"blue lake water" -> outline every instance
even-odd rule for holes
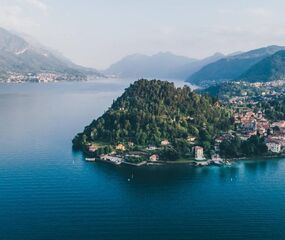
[[[229,167],[196,168],[189,166],[172,166],[140,168],[118,167],[100,163],[89,163],[84,161],[79,153],[72,152],[71,141],[75,134],[80,131],[95,118],[101,115],[122,92],[128,86],[128,82],[109,83],[99,82],[7,85],[0,85],[0,240],[67,239],[161,239],[223,239],[227,240],[238,239],[285,239],[285,160],[262,160],[241,162]],[[128,179],[133,174],[134,178],[129,183]]]

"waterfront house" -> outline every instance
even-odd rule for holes
[[[158,160],[159,158],[159,156],[155,154],[154,154],[150,156],[149,159],[149,160],[153,162]]]
[[[193,150],[195,154],[195,160],[205,160],[204,154],[204,150],[203,147],[199,146],[195,146],[194,148],[193,146]]]
[[[96,146],[98,145],[92,144],[88,147],[89,152],[93,152],[93,153],[97,151],[98,147]]]
[[[281,151],[281,144],[276,141],[269,141],[271,142],[267,142],[266,145],[268,149],[268,151],[270,151],[274,153],[280,153]]]
[[[120,143],[120,145],[119,143],[116,147],[116,150],[123,151],[125,151],[126,150],[125,145]]]

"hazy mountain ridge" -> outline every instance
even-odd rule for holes
[[[190,83],[202,86],[207,86],[215,84],[221,82],[226,81],[230,81],[236,79],[253,66],[265,58],[281,50],[285,50],[285,47],[279,46],[268,46],[270,47],[261,48],[253,50],[243,53],[221,59],[213,63],[209,64],[205,66],[199,71],[190,76],[187,80]]]
[[[207,57],[203,59],[192,62],[181,67],[172,73],[171,77],[185,80],[188,77],[201,69],[205,66],[209,64],[217,61],[225,57],[225,55],[221,53],[215,53],[214,55]]]
[[[5,76],[10,75],[13,73],[22,74],[31,74],[46,73],[50,73],[67,74],[74,77],[86,78],[86,74],[94,74],[98,76],[102,75],[96,70],[83,67],[76,65],[66,58],[40,45],[28,41],[19,35],[10,32],[0,27],[0,70],[1,76]]]
[[[238,78],[237,80],[241,81],[252,82],[266,82],[280,80],[285,80],[285,50],[282,50],[262,60],[261,61],[254,65]]]
[[[148,78],[167,78],[171,77],[175,78],[175,72],[180,68],[186,65],[197,61],[196,59],[175,55],[169,52],[161,52],[151,56],[140,54],[136,54],[127,56],[117,62],[113,64],[106,70],[103,72],[109,75],[115,75],[119,77],[132,77],[139,78],[143,77]]]

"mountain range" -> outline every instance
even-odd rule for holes
[[[219,53],[218,53],[205,59],[199,60],[193,58],[189,58],[184,56],[179,56],[169,52],[160,52],[154,55],[150,56],[139,54],[135,54],[127,56],[112,65],[104,71],[104,74],[110,75],[114,75],[118,77],[148,78],[156,78],[179,79],[186,79],[190,75],[195,72],[199,70],[204,66],[221,58],[225,56]]]
[[[207,86],[215,84],[226,81],[230,81],[243,78],[246,79],[247,74],[249,74],[250,68],[259,63],[263,60],[270,57],[274,54],[285,49],[285,47],[279,46],[270,46],[266,47],[257,49],[246,52],[223,58],[215,62],[209,64],[205,66],[201,69],[192,75],[187,78],[187,82],[197,85],[202,86]],[[268,60],[262,63],[264,67],[270,61]],[[266,69],[259,69],[261,74]],[[253,74],[253,72],[257,73],[256,68],[250,73]]]
[[[285,70],[282,69],[285,64],[284,56],[285,47],[272,45],[272,46],[265,47],[251,50],[247,52],[238,52],[227,55],[217,53],[211,56],[200,60],[176,55],[169,52],[161,52],[151,56],[139,54],[130,55],[111,65],[108,69],[104,71],[104,74],[111,75],[118,77],[141,78],[175,79],[185,80],[190,83],[202,87],[206,87],[228,81],[248,81],[252,82],[263,81],[270,81],[273,79],[283,79]]]
[[[2,77],[14,73],[18,73],[25,74],[30,73],[34,74],[43,73],[50,73],[67,74],[71,76],[82,78],[89,74],[97,76],[102,76],[97,70],[80,66],[75,64],[55,51],[51,50],[33,42],[28,40],[28,38],[23,37],[19,34],[13,33],[2,28],[0,28],[0,74]]]
[[[104,75],[135,79],[142,78],[171,79],[176,79],[185,80],[190,83],[198,86],[205,87],[221,83],[227,81],[235,81],[262,82],[285,79],[285,47],[281,46],[270,46],[252,50],[247,52],[238,52],[228,55],[218,53],[203,59],[196,59],[188,57],[176,55],[170,52],[160,52],[151,56],[140,54],[135,54],[127,56],[112,65],[101,73],[93,68],[88,68],[77,65],[56,51],[43,46],[32,39],[28,36],[16,33],[0,28],[0,81],[5,81],[10,78],[15,79],[21,74],[23,81],[30,79],[34,80],[39,74],[48,74],[53,74],[55,80],[85,80],[88,76],[103,77]]]
[[[249,82],[265,82],[279,80],[285,80],[285,50],[281,50],[274,54],[265,58],[251,67],[236,80],[242,81]]]

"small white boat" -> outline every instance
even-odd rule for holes
[[[95,162],[97,160],[94,158],[85,158],[85,160],[91,162]]]
[[[209,164],[209,162],[208,161],[205,161],[201,162],[196,162],[196,165],[194,166],[208,166]]]
[[[224,164],[223,160],[213,160],[213,164],[218,165],[223,165]]]
[[[228,166],[231,166],[233,164],[229,161],[227,161],[224,163]]]

